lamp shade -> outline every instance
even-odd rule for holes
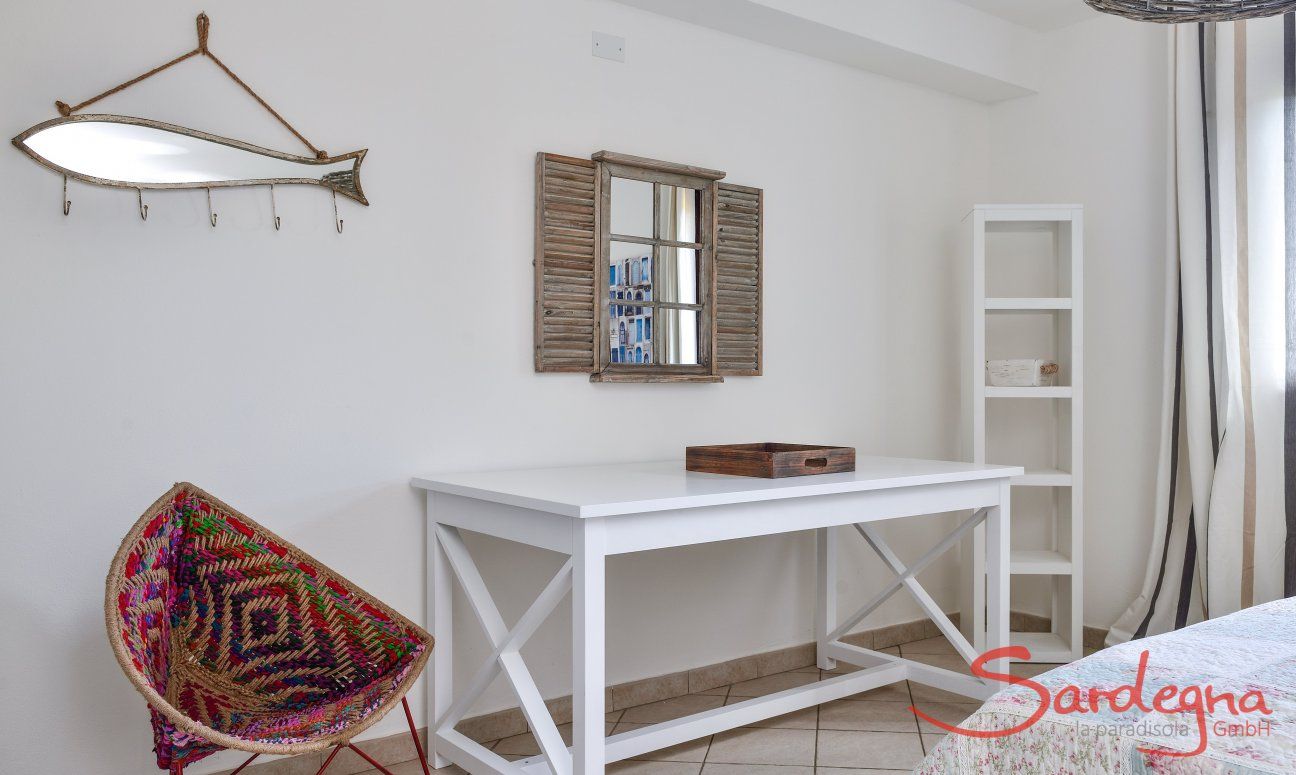
[[[1264,17],[1296,10],[1296,0],[1084,0],[1088,5],[1099,11],[1141,21],[1164,23],[1215,22]]]

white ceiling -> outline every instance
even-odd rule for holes
[[[1019,25],[1042,31],[1057,29],[1098,15],[1081,0],[954,0],[964,5],[969,6]]]

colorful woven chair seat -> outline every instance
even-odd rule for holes
[[[109,571],[105,608],[109,640],[124,671],[150,705],[158,767],[180,774],[185,766],[226,747],[258,754],[297,754],[345,746],[399,703],[425,666],[434,642],[428,633],[309,556],[191,484],[179,483],[146,511],[124,540]]]

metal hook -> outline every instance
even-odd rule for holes
[[[148,216],[149,206],[143,203],[142,198],[142,189],[137,188],[137,197],[140,217],[143,221],[147,221]]]
[[[277,231],[281,229],[281,219],[277,214],[277,205],[275,195],[275,188],[273,183],[269,185],[272,204],[272,212],[274,228]]]
[[[337,233],[342,235],[344,227],[344,220],[338,217],[337,192],[333,189],[333,208],[335,212],[335,222]]]
[[[63,213],[66,217],[70,211],[71,203],[67,196],[68,182],[67,176],[63,175]]]
[[[209,213],[209,219],[211,227],[214,228],[217,226],[218,215],[213,211],[212,206],[211,189],[207,188],[206,190]]]

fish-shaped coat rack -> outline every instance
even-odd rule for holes
[[[368,149],[332,157],[309,142],[207,48],[210,20],[202,13],[197,21],[199,47],[153,70],[75,106],[56,102],[61,117],[37,124],[14,138],[13,144],[37,162],[64,176],[64,215],[71,211],[66,192],[68,177],[96,185],[136,189],[141,217],[147,220],[148,206],[143,203],[143,189],[207,189],[210,210],[210,189],[222,187],[270,186],[275,229],[281,225],[273,195],[276,184],[305,184],[322,186],[333,193],[337,233],[343,232],[343,221],[337,217],[337,195],[368,205],[358,174]],[[313,157],[292,155],[248,143],[150,119],[104,114],[74,114],[79,110],[198,54],[209,58],[259,102],[313,152]],[[217,226],[217,215],[213,211],[209,215],[212,227]]]
[[[239,141],[160,122],[117,115],[79,115],[42,122],[14,138],[13,143],[38,162],[64,175],[93,184],[134,189],[204,188],[280,184],[316,184],[367,205],[358,175],[366,150],[320,159],[283,153]]]

